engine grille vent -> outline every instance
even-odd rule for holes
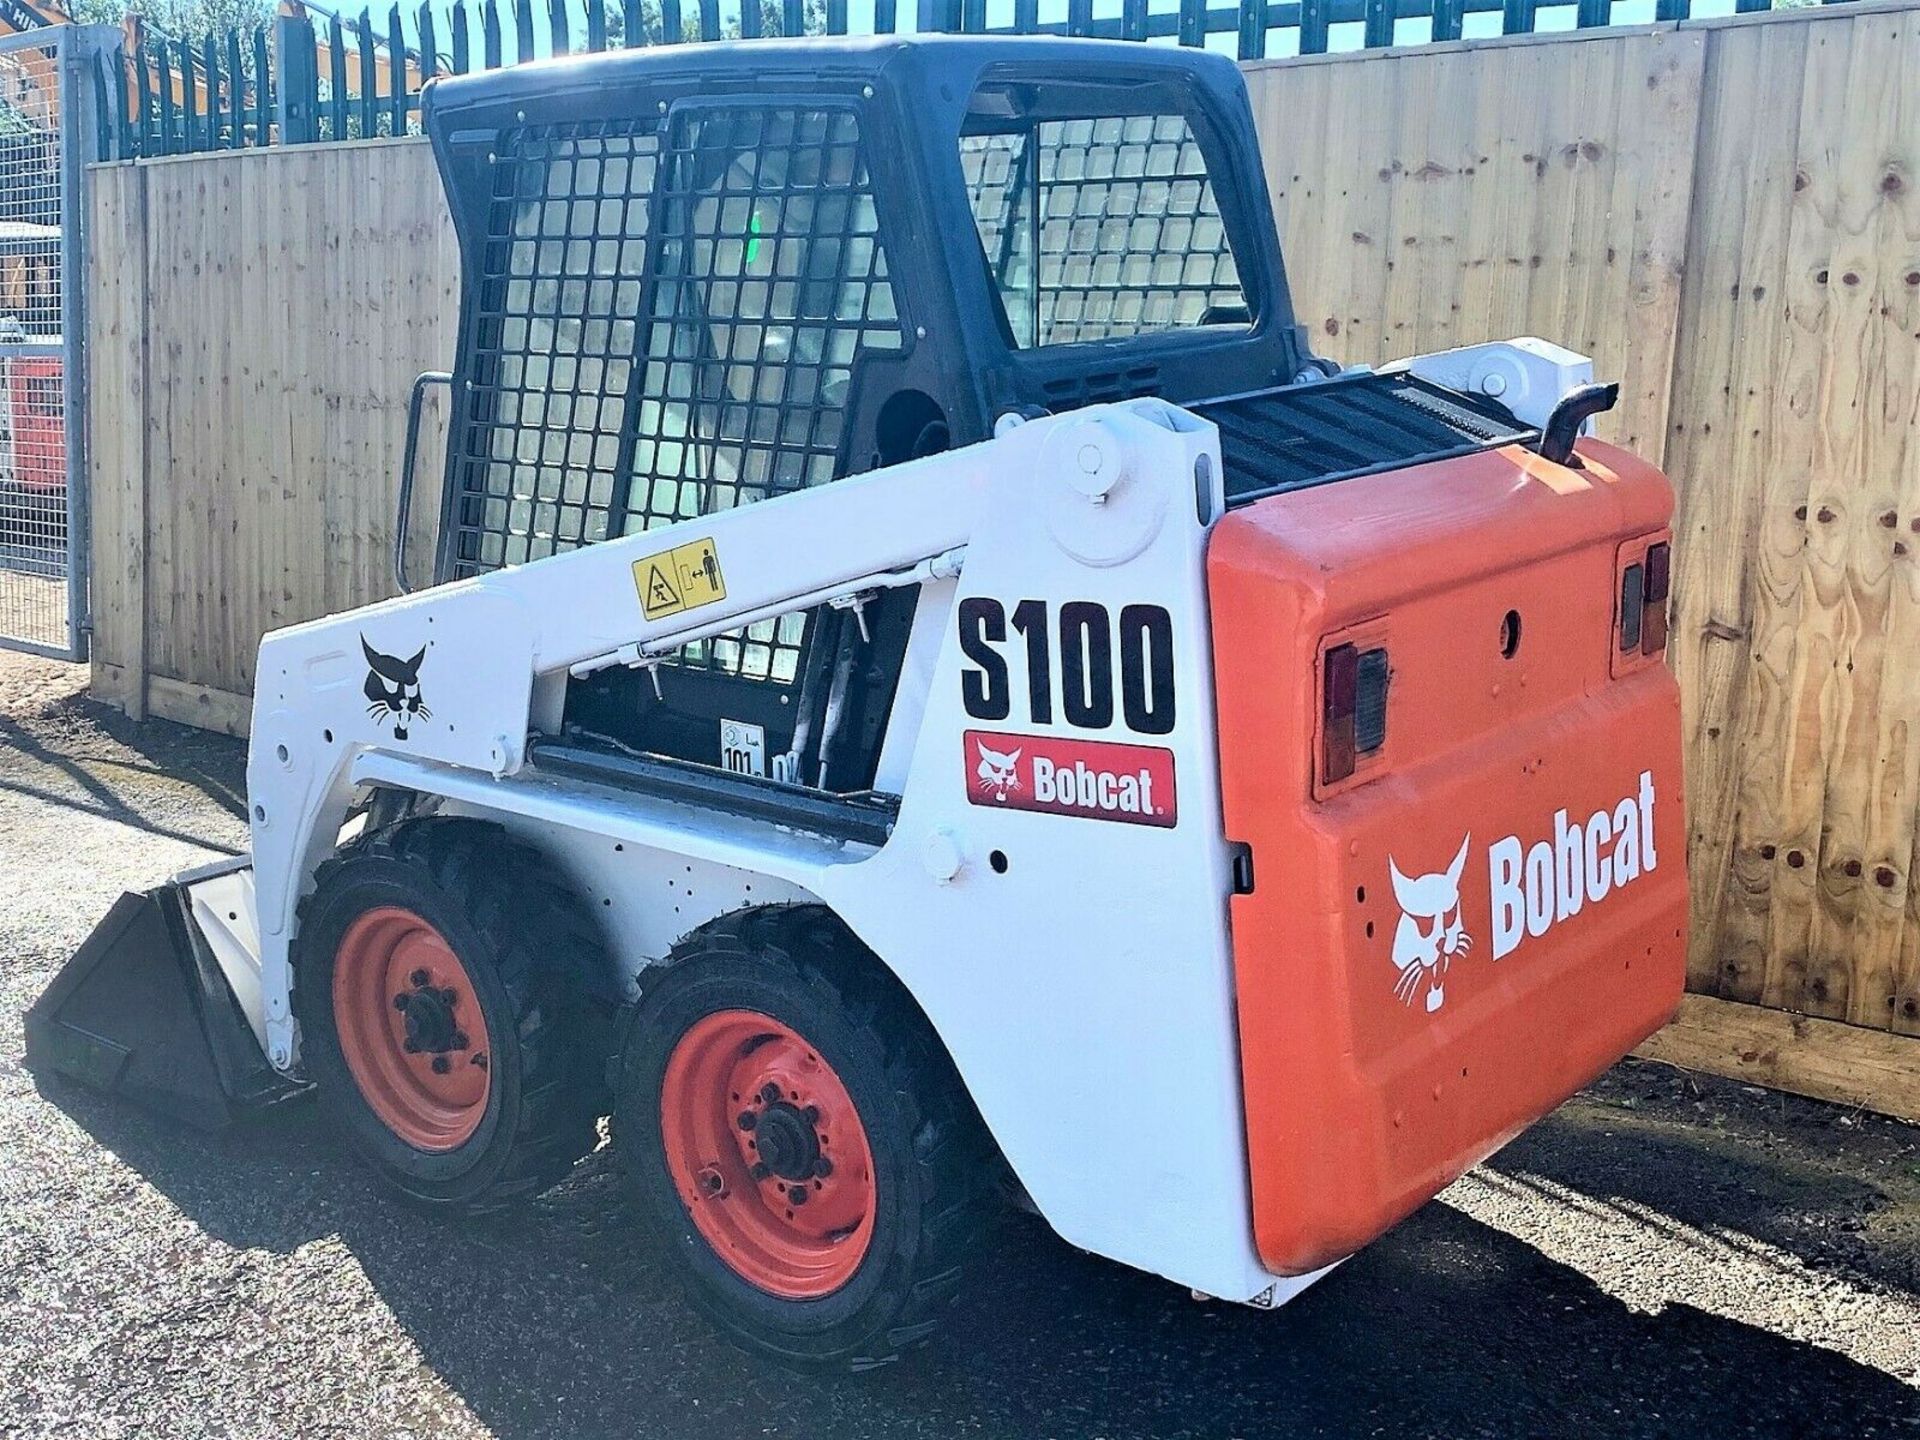
[[[1537,436],[1497,404],[1450,392],[1403,374],[1354,376],[1195,405],[1190,408],[1218,426],[1229,504],[1240,504],[1277,493],[1356,476],[1450,458],[1509,443],[1530,441]]]
[[[1049,408],[1057,411],[1156,395],[1162,386],[1158,365],[1139,365],[1123,370],[1111,370],[1059,377],[1045,381],[1042,388],[1048,400]]]

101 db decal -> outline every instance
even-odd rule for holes
[[[967,796],[971,804],[1170,828],[1177,823],[1174,755],[1165,748],[1033,735],[968,730],[964,733]]]

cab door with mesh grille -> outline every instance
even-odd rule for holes
[[[503,134],[470,337],[474,390],[456,461],[444,558],[455,575],[538,558],[599,539],[645,531],[819,484],[845,474],[845,428],[863,357],[905,344],[855,108],[850,102],[683,100],[664,119],[524,126]],[[911,600],[899,595],[878,608],[866,640],[839,613],[796,613],[692,645],[651,679],[617,671],[575,684],[567,714],[575,731],[634,749],[760,773],[793,756],[792,779],[856,789],[870,777],[877,736],[870,725],[840,723],[863,688],[891,689]]]

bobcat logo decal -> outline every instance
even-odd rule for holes
[[[1453,958],[1472,948],[1472,939],[1463,928],[1459,884],[1471,837],[1466,837],[1446,871],[1408,878],[1389,855],[1389,867],[1394,895],[1402,913],[1395,932],[1391,956],[1398,973],[1394,988],[1401,1001],[1409,1006],[1423,993],[1426,1012],[1437,1012],[1445,1002],[1444,977]]]
[[[988,747],[983,741],[976,739],[975,744],[980,757],[976,769],[976,774],[985,787],[991,790],[996,801],[1005,802],[1011,792],[1021,788],[1016,768],[1023,754],[1023,749],[1001,752]]]
[[[362,647],[369,669],[363,689],[369,716],[379,723],[391,723],[393,739],[403,741],[408,738],[410,721],[429,719],[432,713],[423,700],[418,673],[427,653],[424,646],[407,660],[384,654],[374,649],[362,636]]]

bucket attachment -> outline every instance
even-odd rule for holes
[[[207,1130],[223,1129],[245,1114],[305,1089],[274,1071],[218,957],[194,917],[193,892],[222,887],[251,903],[250,876],[245,858],[186,873],[145,893],[124,893],[25,1017],[25,1060],[39,1074],[57,1073]]]

